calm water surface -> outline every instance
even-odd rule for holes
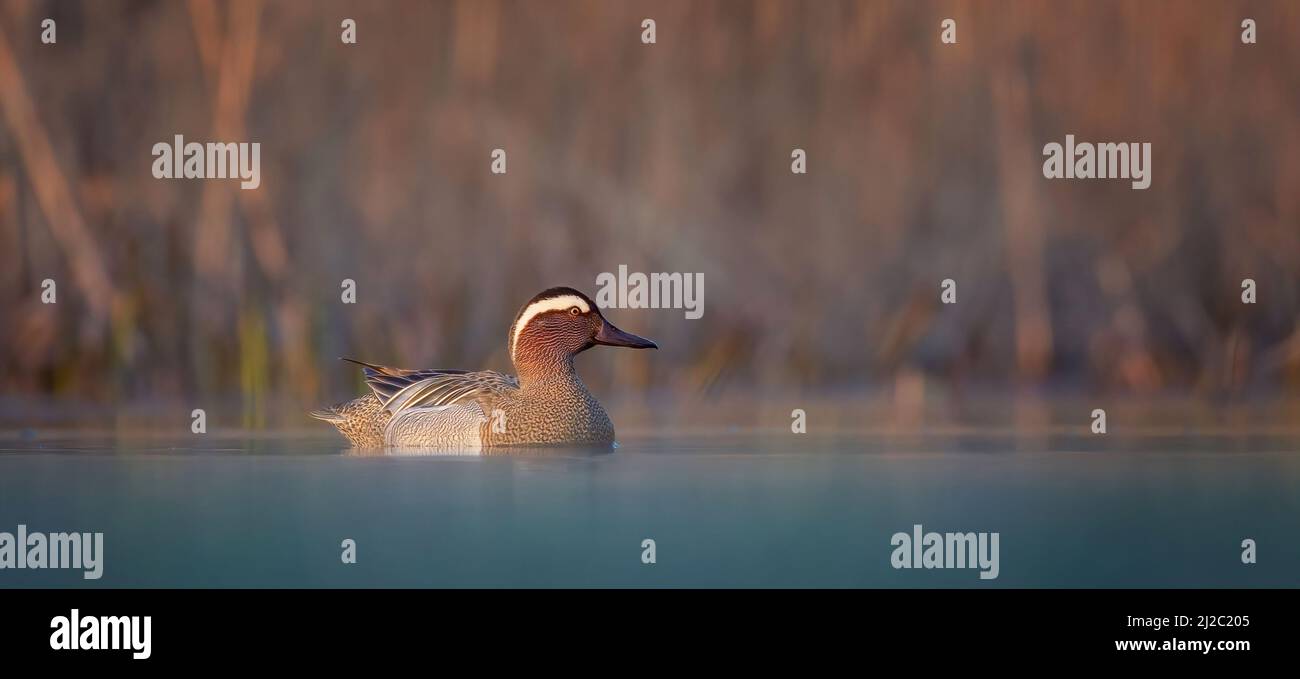
[[[1032,438],[983,432],[904,437],[715,433],[697,436],[627,438],[613,451],[541,450],[478,457],[357,455],[333,437],[205,438],[116,440],[27,434],[0,438],[0,531],[99,531],[105,534],[104,576],[100,581],[83,581],[79,571],[0,570],[0,586],[179,587],[694,586],[1039,587],[1300,586],[1300,446],[1294,438],[1261,436],[1187,436],[1101,437],[1048,435]],[[920,523],[928,530],[1000,532],[1000,578],[982,582],[974,570],[893,570],[890,536]],[[1258,564],[1242,565],[1240,543],[1249,537],[1258,543]],[[342,564],[340,542],[356,540],[358,563]],[[642,565],[642,540],[656,541],[656,564]]]

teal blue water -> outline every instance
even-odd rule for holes
[[[332,438],[200,439],[137,442],[14,437],[0,441],[0,530],[103,532],[103,578],[87,582],[78,571],[0,569],[0,587],[733,587],[1243,587],[1300,585],[1300,448],[1295,440],[1264,437],[1108,437],[1103,447],[1090,437],[939,436],[892,439],[736,433],[703,437],[631,438],[612,451],[554,450],[476,457],[356,456]],[[894,569],[890,537],[918,524],[926,531],[999,533],[999,576],[985,581],[972,569]],[[1255,540],[1256,564],[1242,564],[1242,543]],[[356,564],[343,564],[343,540],[356,543]],[[654,564],[643,563],[645,540],[654,540]]]

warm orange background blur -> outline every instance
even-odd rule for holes
[[[1300,2],[739,2],[212,2],[50,2],[0,0],[0,351],[4,397],[115,403],[222,394],[256,412],[265,401],[313,404],[355,394],[356,371],[335,361],[341,354],[412,367],[507,368],[506,329],[520,303],[546,286],[571,285],[593,293],[596,274],[617,269],[705,273],[705,317],[687,321],[680,310],[611,310],[615,323],[661,342],[661,352],[590,351],[580,367],[593,387],[687,394],[855,387],[920,379],[937,384],[1037,384],[1138,394],[1296,393],[1300,378]],[[1152,142],[1152,188],[1135,192],[1123,181],[1045,181],[1042,147],[1070,133],[1085,141]],[[189,141],[261,142],[261,189],[242,192],[234,181],[154,180],[151,147],[180,133]],[[958,305],[937,304],[943,278],[958,281]],[[508,151],[508,175],[489,174],[490,151]],[[940,44],[940,20],[958,21],[958,45]],[[1242,18],[1258,21],[1259,44],[1240,43]],[[1258,281],[1258,305],[1240,303],[1241,279]],[[358,45],[339,42],[344,17],[358,21]],[[39,303],[44,278],[58,281],[58,304]],[[657,20],[657,45],[641,44],[641,19]],[[41,45],[40,22],[56,19],[58,44]],[[790,174],[790,152],[808,152],[808,174]],[[340,303],[340,281],[357,281],[358,304]]]

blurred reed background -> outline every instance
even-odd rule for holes
[[[339,355],[404,366],[508,369],[505,331],[520,303],[547,286],[569,284],[594,294],[595,276],[625,263],[632,271],[704,272],[705,317],[687,321],[680,310],[613,310],[615,323],[661,342],[661,352],[592,351],[579,362],[598,394],[647,392],[688,399],[883,388],[913,395],[983,385],[1139,396],[1296,395],[1300,374],[1300,2],[1123,2],[685,2],[254,2],[0,1],[0,7],[0,314],[4,403],[191,404],[195,396],[237,402],[245,425],[259,427],[277,403],[292,412],[357,393],[358,377]],[[1070,134],[1084,141],[1151,141],[1154,180],[1146,192],[1119,181],[1047,181],[1041,176],[1042,146]],[[236,181],[154,180],[151,147],[180,133],[189,141],[260,141],[262,188],[241,192]],[[1240,44],[1240,21],[1248,15],[1259,23],[1259,45]],[[958,281],[958,305],[938,305],[939,281]],[[1240,283],[1249,276],[1259,284],[1259,304],[1240,304]],[[958,45],[941,46],[939,21],[958,21]],[[508,152],[508,175],[489,174],[490,151]],[[807,150],[809,174],[790,174],[790,152]],[[40,44],[40,21],[56,19],[58,44]],[[44,278],[58,281],[58,304],[39,303]],[[344,17],[358,23],[358,45],[339,42]],[[657,45],[639,42],[644,17],[657,20]],[[357,281],[357,304],[340,303],[340,282]]]

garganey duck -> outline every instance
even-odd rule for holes
[[[574,356],[596,345],[638,348],[658,348],[653,341],[622,331],[604,318],[596,304],[584,294],[566,286],[540,292],[520,309],[510,330],[508,349],[518,377],[487,371],[397,369],[346,359],[362,366],[371,394],[310,414],[334,425],[355,447],[414,447],[471,450],[495,446],[565,444],[609,445],[614,439],[614,428],[607,414],[574,371]]]

